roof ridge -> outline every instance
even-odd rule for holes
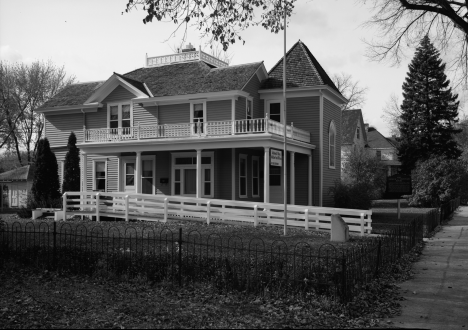
[[[308,61],[312,68],[315,72],[319,78],[321,83],[324,84],[326,84],[325,83],[322,77],[313,63],[311,58],[310,57],[311,53],[309,49],[309,52],[307,46],[306,47],[300,39],[299,39],[298,43],[299,43],[305,53],[306,53]]]
[[[225,67],[211,68],[211,71],[216,70],[227,69],[241,66],[245,66],[250,65],[257,64],[259,65],[263,63],[263,61],[258,61],[260,62],[254,62],[246,63],[242,64],[232,65]]]
[[[269,70],[271,71],[268,71],[268,75],[270,75],[271,72],[275,69],[276,69],[276,68],[283,59],[283,57],[284,57],[288,58],[287,57],[289,54],[295,47],[300,41],[301,43],[300,38],[289,50],[286,54],[286,56],[281,57],[279,61]]]

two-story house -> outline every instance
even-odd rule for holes
[[[357,149],[364,150],[368,147],[367,140],[367,133],[364,122],[361,109],[353,109],[351,110],[347,110],[342,112],[342,123],[341,121],[342,129],[341,156],[341,166],[343,169],[343,166],[346,161],[347,156],[351,151],[355,151]],[[344,178],[342,172],[342,180]]]
[[[387,177],[398,173],[402,163],[398,160],[396,147],[397,143],[395,137],[388,138],[383,136],[376,128],[370,127],[366,123],[366,128],[368,140],[369,150],[370,153],[379,159],[382,166],[385,170]]]
[[[341,151],[341,105],[346,101],[306,46],[299,40],[286,54],[287,78],[287,121],[284,117],[283,90],[283,57],[268,73],[263,62],[229,66],[222,61],[203,52],[192,49],[166,56],[147,57],[145,66],[124,74],[113,73],[106,81],[72,84],[38,110],[45,115],[45,133],[59,162],[63,162],[67,150],[66,145],[70,131],[76,133],[81,154],[82,191],[130,192],[278,203],[283,201],[283,164],[288,163],[288,200],[289,204],[333,206],[333,199],[328,194],[328,188],[340,177]],[[288,140],[286,158],[283,154],[283,124],[287,124]]]

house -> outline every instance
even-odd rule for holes
[[[5,172],[0,174],[0,189],[3,193],[0,199],[2,204],[1,207],[6,207],[17,208],[22,206],[26,207],[27,197],[31,189],[34,175],[34,167],[31,165],[27,165],[22,167]]]
[[[342,119],[341,123],[342,129],[341,156],[341,166],[343,169],[343,166],[346,161],[346,157],[348,153],[357,149],[358,148],[363,150],[368,147],[367,142],[367,135],[361,109],[354,109],[350,110],[342,111]]]
[[[390,176],[398,173],[402,163],[398,160],[397,153],[397,142],[394,136],[390,138],[384,137],[379,131],[372,127],[369,127],[366,123],[366,127],[369,149],[370,153],[378,158],[380,162],[385,169],[387,176]]]
[[[283,132],[285,121],[283,110],[283,61],[282,57],[268,73],[263,62],[230,66],[219,59],[190,47],[175,54],[146,58],[145,66],[124,74],[114,73],[105,81],[82,83],[70,85],[36,111],[45,115],[45,133],[59,162],[63,162],[67,150],[66,145],[70,132],[75,131],[81,153],[82,191],[133,192],[148,194],[177,195],[221,199],[283,203],[283,164],[288,163],[288,204],[333,206],[333,200],[327,191],[340,176],[341,150],[341,106],[346,100],[304,43],[299,41],[287,52],[287,156],[283,155]]]

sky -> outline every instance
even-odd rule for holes
[[[0,60],[29,62],[36,60],[51,60],[59,66],[64,66],[67,72],[74,75],[81,82],[106,80],[115,72],[122,74],[144,66],[146,54],[153,56],[171,54],[184,35],[180,30],[173,36],[176,25],[170,22],[154,22],[144,25],[142,20],[145,16],[142,10],[122,14],[126,7],[127,0],[26,0],[20,1],[0,0]],[[398,67],[392,67],[389,63],[372,62],[365,56],[366,46],[365,41],[376,37],[378,30],[362,26],[372,15],[370,7],[354,0],[298,0],[287,30],[287,50],[300,39],[305,44],[330,76],[343,72],[349,74],[363,86],[368,88],[366,103],[362,107],[364,120],[386,136],[390,135],[387,123],[382,119],[383,109],[393,92],[401,97],[403,84],[412,54]],[[231,65],[263,61],[268,71],[283,55],[283,33],[274,34],[261,27],[252,27],[242,33],[245,43],[237,43],[230,47]],[[209,52],[208,39],[202,39],[195,28],[189,26],[187,41]],[[467,106],[460,111],[468,114]],[[460,98],[468,100],[465,93]]]

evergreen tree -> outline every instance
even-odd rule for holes
[[[422,40],[410,65],[403,87],[403,102],[401,106],[401,114],[398,125],[401,134],[399,139],[398,156],[402,164],[403,171],[408,173],[414,168],[418,160],[424,161],[432,155],[437,156],[443,156],[450,159],[456,159],[461,155],[461,151],[453,137],[454,133],[460,132],[453,125],[458,122],[458,107],[457,94],[453,94],[450,86],[450,82],[444,73],[445,65],[440,58],[440,54],[426,35]]]
[[[68,151],[65,158],[64,169],[64,176],[62,189],[62,193],[73,191],[80,191],[80,161],[79,150],[76,146],[77,139],[73,131],[71,133],[68,140]]]
[[[31,192],[32,192],[32,196],[36,205],[42,207],[46,206],[49,207],[54,207],[60,197],[60,189],[58,173],[58,167],[55,154],[51,151],[49,142],[47,138],[39,140],[36,156],[34,177]]]

